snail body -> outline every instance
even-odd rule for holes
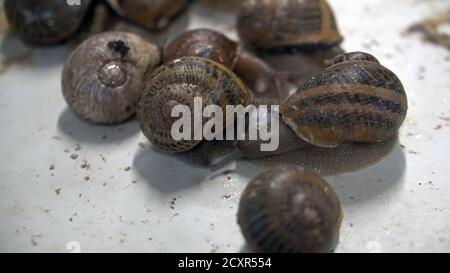
[[[155,68],[160,62],[160,53],[156,46],[131,33],[110,31],[93,36],[78,46],[69,57],[63,69],[62,82],[63,94],[70,108],[81,117],[87,120],[99,123],[118,123],[126,120],[135,114],[135,108],[142,92],[144,75]]]
[[[203,29],[194,30],[183,32],[164,48],[164,63],[186,56],[195,56],[210,59],[223,65],[232,70],[236,64],[240,51],[239,45],[222,34],[213,30]]]
[[[190,1],[191,0],[107,0],[113,9],[120,15],[130,20],[131,21],[149,29],[161,29],[167,26],[172,18],[179,14],[182,10],[186,8]]]
[[[92,0],[83,0],[80,5],[69,6],[66,1],[50,0],[6,0],[4,4],[5,11],[8,21],[16,33],[26,42],[32,44],[46,45],[58,43],[64,41],[76,32],[80,27]]]
[[[138,105],[138,119],[142,130],[148,139],[154,144],[164,150],[172,152],[183,152],[191,150],[201,142],[201,140],[190,139],[174,140],[171,134],[172,127],[176,121],[176,118],[171,117],[171,112],[174,106],[181,105],[188,106],[191,111],[191,121],[195,121],[194,112],[194,108],[195,98],[201,98],[203,106],[212,105],[216,105],[225,109],[225,105],[240,105],[247,106],[252,100],[252,94],[238,77],[223,65],[205,58],[189,56],[181,58],[167,63],[159,67],[149,76],[144,89],[144,93]]]
[[[239,206],[238,215],[238,223],[248,244],[253,251],[260,252],[298,253],[313,252],[333,252],[339,237],[339,231],[343,215],[339,200],[332,188],[321,177],[297,167],[277,167],[264,172],[251,180],[242,195]]]
[[[260,50],[276,50],[287,48],[293,48],[310,50],[315,49],[331,47],[339,44],[343,39],[339,32],[334,15],[328,3],[324,0],[307,0],[301,1],[279,0],[246,0],[242,5],[237,21],[237,28],[241,39],[253,48]]]
[[[376,58],[366,53],[354,52],[338,56],[333,60],[332,65],[303,84],[296,92],[280,105],[280,112],[284,121],[299,137],[307,142],[319,147],[330,148],[336,147],[346,142],[374,143],[383,141],[392,137],[397,133],[406,116],[407,110],[407,97],[401,82],[394,73],[380,64]]]

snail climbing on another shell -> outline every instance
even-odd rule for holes
[[[81,117],[90,121],[109,124],[123,122],[135,114],[135,107],[141,95],[144,81],[144,75],[155,68],[160,62],[160,53],[157,47],[134,34],[123,32],[111,32],[102,33],[94,36],[85,41],[74,50],[66,62],[63,70],[62,79],[63,94],[70,108]]]
[[[309,80],[284,102],[280,106],[280,112],[284,121],[299,137],[307,142],[319,147],[330,148],[336,147],[346,142],[374,143],[383,141],[395,135],[405,119],[407,111],[407,97],[401,81],[393,72],[380,64],[376,58],[369,54],[360,52],[354,52],[337,56],[333,61],[331,66]]]
[[[296,167],[277,167],[269,170],[252,179],[241,196],[238,213],[238,222],[251,250],[258,252],[299,253],[310,253],[333,252],[339,239],[339,232],[343,214],[338,197],[331,187],[320,177],[312,173]]]
[[[164,49],[164,63],[183,57],[190,56],[195,56],[209,59],[219,63],[236,73],[253,92],[258,97],[269,97],[273,98],[286,97],[282,90],[286,89],[281,78],[263,61],[257,57],[241,50],[241,46],[236,42],[228,38],[224,35],[213,30],[207,29],[196,29],[194,30],[186,31],[182,33],[167,45]]]
[[[225,105],[240,105],[247,106],[252,100],[252,95],[243,82],[231,71],[221,64],[205,58],[189,56],[174,60],[161,66],[148,76],[143,95],[139,102],[137,110],[139,123],[143,132],[152,143],[165,150],[172,152],[183,152],[191,150],[202,141],[193,138],[189,139],[175,140],[171,135],[172,127],[177,120],[171,116],[173,106],[182,105],[189,107],[191,118],[191,124],[195,120],[194,113],[195,98],[202,98],[203,107],[209,105],[216,105],[221,107],[225,113]],[[223,124],[228,124],[228,118]],[[190,126],[194,132],[194,126]]]
[[[43,45],[59,43],[65,40],[75,33],[81,26],[86,13],[92,0],[85,0],[81,1],[80,5],[68,5],[66,1],[54,0],[5,0],[4,7],[7,19],[11,26],[26,43]]]
[[[328,3],[324,0],[305,0],[301,1],[281,0],[246,0],[242,5],[237,21],[237,29],[242,40],[253,48],[260,50],[279,50],[290,49],[313,50],[335,46],[342,42],[343,39],[339,32],[334,15]]]
[[[149,29],[161,29],[167,26],[170,22],[170,20],[181,12],[187,7],[191,0],[107,0],[111,6],[119,15],[124,17],[135,23]]]

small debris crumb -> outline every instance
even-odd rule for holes
[[[123,170],[126,172],[130,171],[131,169],[131,167],[127,167]]]
[[[49,168],[49,170],[54,170],[55,168],[55,164],[52,164]]]
[[[146,147],[144,143],[142,142],[141,142],[138,144],[141,149],[144,149]]]
[[[232,196],[228,194],[226,195],[224,195],[223,198],[227,200],[231,199]]]
[[[78,157],[78,155],[76,154],[72,154],[70,157],[71,159],[76,160]]]
[[[32,236],[31,241],[31,242],[33,246],[37,246],[38,244],[34,238]]]
[[[439,130],[443,128],[443,126],[442,125],[438,125],[433,129],[438,130]]]
[[[80,166],[81,168],[86,170],[90,170],[90,164],[85,160],[83,160],[83,162]]]
[[[78,144],[76,144],[76,146],[74,150],[77,151],[79,151],[83,148]]]
[[[85,176],[84,179],[85,181],[89,181],[90,179],[90,177],[89,176]]]
[[[61,188],[59,188],[55,190],[56,195],[59,195],[61,192]]]

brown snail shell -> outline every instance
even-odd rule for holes
[[[108,2],[117,13],[133,22],[149,29],[161,29],[167,26],[170,22],[170,20],[184,10],[190,2],[190,0],[107,0]]]
[[[266,50],[275,50],[287,48],[310,49],[325,48],[337,45],[342,42],[343,39],[339,32],[333,12],[328,4],[325,0],[305,0],[301,1],[281,0],[246,0],[243,4],[237,20],[237,29],[242,40],[255,49]]]
[[[171,133],[172,124],[178,119],[170,117],[173,106],[180,105],[187,105],[191,110],[191,114],[194,115],[193,107],[194,97],[201,97],[204,105],[217,105],[222,106],[224,111],[226,105],[248,105],[252,100],[252,94],[238,77],[223,65],[208,59],[190,56],[181,58],[162,65],[147,77],[148,80],[145,86],[143,95],[138,105],[138,118],[142,130],[148,139],[157,146],[165,150],[172,152],[183,152],[191,150],[201,142],[201,140],[185,140],[177,141],[172,138]]]
[[[154,69],[160,62],[160,53],[157,47],[134,34],[123,32],[111,32],[102,33],[94,36],[85,41],[74,50],[66,62],[63,70],[62,81],[63,94],[70,108],[84,119],[100,123],[118,123],[126,120],[134,115],[136,105],[142,93],[143,82],[145,73]]]
[[[238,222],[250,248],[257,252],[304,253],[333,252],[339,237],[339,231],[343,215],[339,200],[332,188],[321,177],[297,167],[278,167],[266,171],[254,178],[247,186],[241,198],[238,213]]]
[[[14,31],[26,42],[32,44],[42,44],[42,45],[59,43],[65,40],[75,33],[80,27],[92,0],[83,0],[80,5],[68,5],[66,1],[52,0],[5,0],[4,7],[7,18]]]
[[[393,72],[383,66],[371,55],[360,52],[355,52],[335,57],[332,65],[319,74],[310,79],[280,106],[280,112],[285,123],[301,138],[307,142],[319,147],[330,148],[336,147],[346,142],[352,142],[373,143],[382,141],[394,136],[404,121],[407,111],[407,97],[401,82]]]
[[[196,56],[210,59],[223,65],[232,70],[235,66],[240,53],[240,47],[237,43],[229,39],[224,35],[215,31],[207,29],[197,29],[184,32],[177,37],[164,48],[164,63],[186,56]]]

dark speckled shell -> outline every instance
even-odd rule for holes
[[[193,30],[184,32],[177,37],[169,44],[164,49],[164,63],[186,56],[196,56],[210,59],[224,65],[230,69],[233,69],[236,64],[239,55],[240,49],[239,45],[222,34],[212,30],[204,29]]]
[[[238,16],[237,25],[238,31],[241,39],[256,49],[271,50],[283,48],[295,48],[302,49],[323,48],[333,46],[338,44],[343,40],[338,30],[334,15],[330,7],[325,0],[306,0],[302,1],[286,0],[246,0],[244,3]]]
[[[136,111],[136,105],[142,93],[142,87],[144,83],[144,76],[148,71],[152,71],[160,62],[160,53],[157,47],[134,34],[114,31],[115,32],[105,32],[94,36],[85,41],[74,50],[66,62],[63,70],[62,79],[63,94],[70,108],[81,117],[90,121],[109,124],[122,122],[133,116]]]
[[[172,152],[183,152],[191,150],[201,142],[198,140],[187,140],[175,141],[171,135],[171,129],[175,120],[165,113],[170,113],[171,109],[167,108],[169,102],[190,106],[191,114],[194,112],[192,108],[194,97],[202,97],[204,105],[217,105],[224,107],[227,105],[247,105],[252,101],[252,97],[251,93],[239,78],[232,72],[224,66],[211,60],[199,57],[183,57],[161,66],[148,76],[148,81],[145,86],[144,93],[138,105],[138,118],[142,130],[146,136],[152,143],[165,150]]]
[[[302,253],[332,252],[337,244],[342,217],[342,212],[338,198],[332,188],[322,179],[316,175],[296,167],[278,167],[267,171],[254,178],[248,185],[241,197],[238,214],[238,222],[250,248],[255,252]]]
[[[370,143],[379,142],[393,137],[398,131],[406,116],[407,110],[407,97],[401,82],[395,74],[380,64],[373,56],[359,52],[336,57],[333,65],[328,68],[308,81],[286,101],[279,107],[284,122],[290,126],[300,138],[316,146],[327,148],[336,147],[346,142],[355,142]]]
[[[68,38],[79,29],[90,4],[92,0],[82,0],[80,5],[69,6],[66,1],[60,0],[6,0],[4,6],[7,18],[13,29],[25,41],[32,44],[51,44],[58,43]]]

